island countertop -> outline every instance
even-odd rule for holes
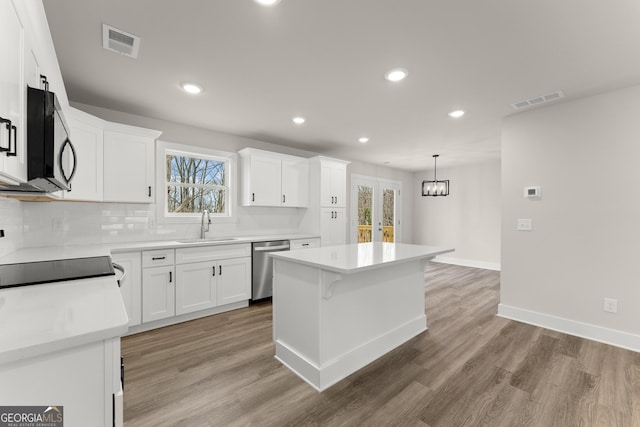
[[[324,247],[293,251],[276,252],[269,254],[274,258],[302,264],[341,274],[350,274],[378,268],[385,266],[426,258],[431,258],[446,253],[453,252],[454,248],[447,248],[399,243],[372,242],[355,244]]]

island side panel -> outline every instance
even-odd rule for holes
[[[273,316],[274,338],[276,349],[276,358],[313,386],[318,388],[319,380],[319,303],[319,286],[321,273],[319,269],[280,259],[274,259],[273,304]]]
[[[341,280],[334,282],[337,275],[323,271],[323,287],[329,286],[333,281],[332,292],[321,299],[320,314],[320,357],[321,383],[319,388],[323,390],[427,329],[426,328],[424,278],[425,260],[416,260],[343,276]]]

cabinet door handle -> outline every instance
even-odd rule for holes
[[[169,274],[169,283],[172,283],[172,271],[170,271]]]
[[[283,195],[282,197],[282,201],[284,204],[286,199],[284,198],[287,196]]]
[[[17,155],[17,129],[15,125],[11,125],[11,130],[9,133],[9,151],[7,152],[7,156],[12,157],[18,156]],[[11,150],[11,133],[13,133],[13,150]]]
[[[6,148],[0,146],[0,152],[9,152],[11,147],[11,134],[12,124],[11,120],[5,119],[1,117],[0,118],[0,123],[4,123],[6,127],[8,135],[8,145]]]
[[[335,198],[335,204],[337,204],[338,199],[336,195]]]
[[[222,265],[219,265],[219,275],[222,275]]]
[[[151,197],[152,195],[152,187],[150,186],[148,186],[148,197]]]
[[[255,202],[255,193],[252,193],[252,202]]]
[[[159,257],[152,257],[152,259],[153,261],[158,260],[162,260],[166,259],[166,256],[163,256]]]
[[[215,271],[215,264],[212,268],[212,275],[214,278],[216,274]]]

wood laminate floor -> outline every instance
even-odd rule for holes
[[[271,304],[263,304],[127,337],[121,341],[126,364],[125,426],[487,426],[640,426],[640,354],[513,321],[496,316],[499,299],[499,272],[429,263],[425,277],[428,330],[324,392],[318,393],[274,359]]]

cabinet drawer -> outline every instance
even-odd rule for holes
[[[290,243],[290,248],[291,250],[313,248],[320,247],[320,239],[318,238],[314,238],[310,239],[305,239],[291,240]]]
[[[142,251],[142,264],[143,268],[152,267],[173,265],[174,263],[175,252],[174,249],[162,249],[164,250]]]
[[[247,243],[241,244],[218,245],[183,248],[176,249],[176,264],[182,264],[216,260],[251,256],[251,245]]]

